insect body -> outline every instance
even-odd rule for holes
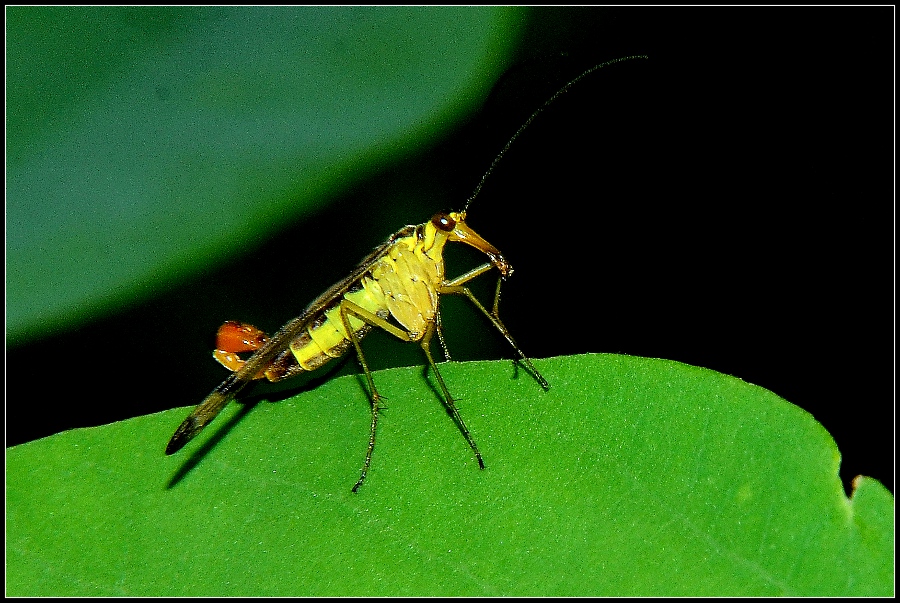
[[[437,333],[447,358],[440,325],[439,302],[442,295],[462,295],[485,315],[512,347],[525,367],[545,390],[550,386],[514,341],[498,315],[500,284],[514,271],[501,252],[470,228],[466,222],[466,210],[511,144],[541,111],[576,82],[590,73],[619,59],[590,69],[558,91],[519,128],[490,166],[461,212],[437,213],[425,224],[404,227],[364,258],[352,273],[313,301],[302,313],[270,337],[255,327],[235,322],[226,322],[219,330],[214,358],[233,372],[180,424],[168,444],[166,454],[177,452],[196,435],[251,381],[263,378],[276,381],[317,369],[333,359],[340,357],[353,346],[364,372],[370,395],[372,416],[368,448],[359,479],[351,490],[355,492],[362,484],[370,467],[381,400],[359,342],[372,327],[379,327],[403,341],[419,343],[436,378],[446,406],[475,455],[480,468],[485,468],[482,455],[463,420],[433,358],[430,347],[433,335]],[[484,253],[490,261],[455,278],[446,279],[442,252],[447,242],[464,243]],[[486,310],[465,284],[495,268],[500,274],[491,311]],[[237,355],[243,352],[254,352],[245,362]]]
[[[248,382],[261,378],[276,381],[319,368],[331,360],[342,356],[353,345],[363,368],[371,396],[372,416],[369,444],[360,478],[352,489],[357,490],[365,478],[371,461],[381,400],[359,342],[374,325],[404,341],[419,342],[436,377],[446,405],[473,451],[480,467],[484,467],[481,453],[458,411],[430,351],[430,344],[435,331],[441,337],[438,314],[440,295],[453,294],[465,296],[487,317],[513,347],[520,359],[545,389],[550,386],[516,344],[497,314],[500,288],[499,280],[492,312],[485,309],[464,284],[496,267],[502,280],[512,274],[512,268],[500,252],[467,225],[464,212],[437,213],[425,224],[406,227],[393,235],[360,263],[353,273],[320,296],[305,311],[270,338],[256,327],[228,321],[220,328],[214,358],[234,372],[204,400],[178,428],[167,446],[167,455],[176,452],[205,427]],[[485,253],[490,261],[454,279],[445,279],[443,256],[444,246],[450,241],[465,243]],[[247,361],[241,360],[237,352],[255,351]]]

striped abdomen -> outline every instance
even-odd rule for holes
[[[444,275],[442,256],[443,240],[435,241],[433,237],[426,236],[421,226],[409,235],[397,239],[378,257],[373,259],[367,272],[342,295],[315,314],[301,333],[292,340],[288,349],[276,356],[265,375],[273,381],[298,372],[315,370],[333,359],[341,357],[351,346],[352,342],[342,319],[342,304],[347,301],[384,320],[390,316],[407,331],[411,340],[417,341],[423,336],[428,324],[434,320],[438,305],[438,290]],[[350,327],[358,339],[363,338],[372,326],[355,315],[346,314]]]

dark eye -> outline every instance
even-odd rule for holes
[[[447,232],[452,231],[456,225],[456,221],[448,214],[441,212],[434,215],[431,220],[433,225],[440,230]]]

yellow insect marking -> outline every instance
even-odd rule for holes
[[[423,336],[429,323],[433,321],[437,304],[437,289],[443,278],[440,259],[440,253],[447,239],[446,235],[438,236],[435,227],[427,224],[421,241],[415,234],[398,240],[385,257],[381,258],[372,272],[372,278],[381,285],[383,293],[383,301],[391,315],[409,334],[410,339],[417,341]],[[432,259],[431,254],[437,254],[438,260]]]
[[[340,314],[340,305],[326,311],[323,318],[307,328],[308,337],[299,337],[290,343],[291,350],[298,363],[305,369],[309,370],[322,364],[322,357],[335,358],[342,356],[350,346],[350,338],[344,327]],[[367,278],[362,281],[363,289],[345,294],[346,299],[375,314],[384,307],[381,286]],[[352,329],[357,332],[366,326],[362,320],[350,314],[348,318]]]

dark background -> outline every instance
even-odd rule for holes
[[[651,60],[623,62],[592,74],[546,110],[512,147],[469,210],[469,224],[504,252],[517,271],[505,286],[501,314],[525,352],[536,358],[584,352],[609,352],[676,360],[730,374],[768,389],[810,412],[833,435],[843,456],[841,475],[846,488],[858,473],[875,477],[894,491],[894,376],[893,8],[819,8],[550,8],[533,10],[522,51],[478,115],[433,147],[358,184],[313,219],[292,224],[243,258],[201,274],[137,306],[71,331],[7,351],[7,447],[80,426],[91,426],[199,402],[225,374],[210,358],[214,332],[224,319],[245,320],[273,332],[401,225],[425,221],[438,209],[459,209],[497,152],[527,116],[564,83],[594,64],[627,55],[647,54]],[[460,299],[445,301],[444,328],[455,360],[510,357],[490,330]],[[365,343],[372,369],[424,364],[419,351],[375,332]],[[296,258],[297,240],[329,252],[328,267]],[[287,386],[294,390],[357,368],[353,360]],[[475,261],[462,250],[448,251],[448,274],[458,274]],[[488,300],[491,282],[479,291]]]

